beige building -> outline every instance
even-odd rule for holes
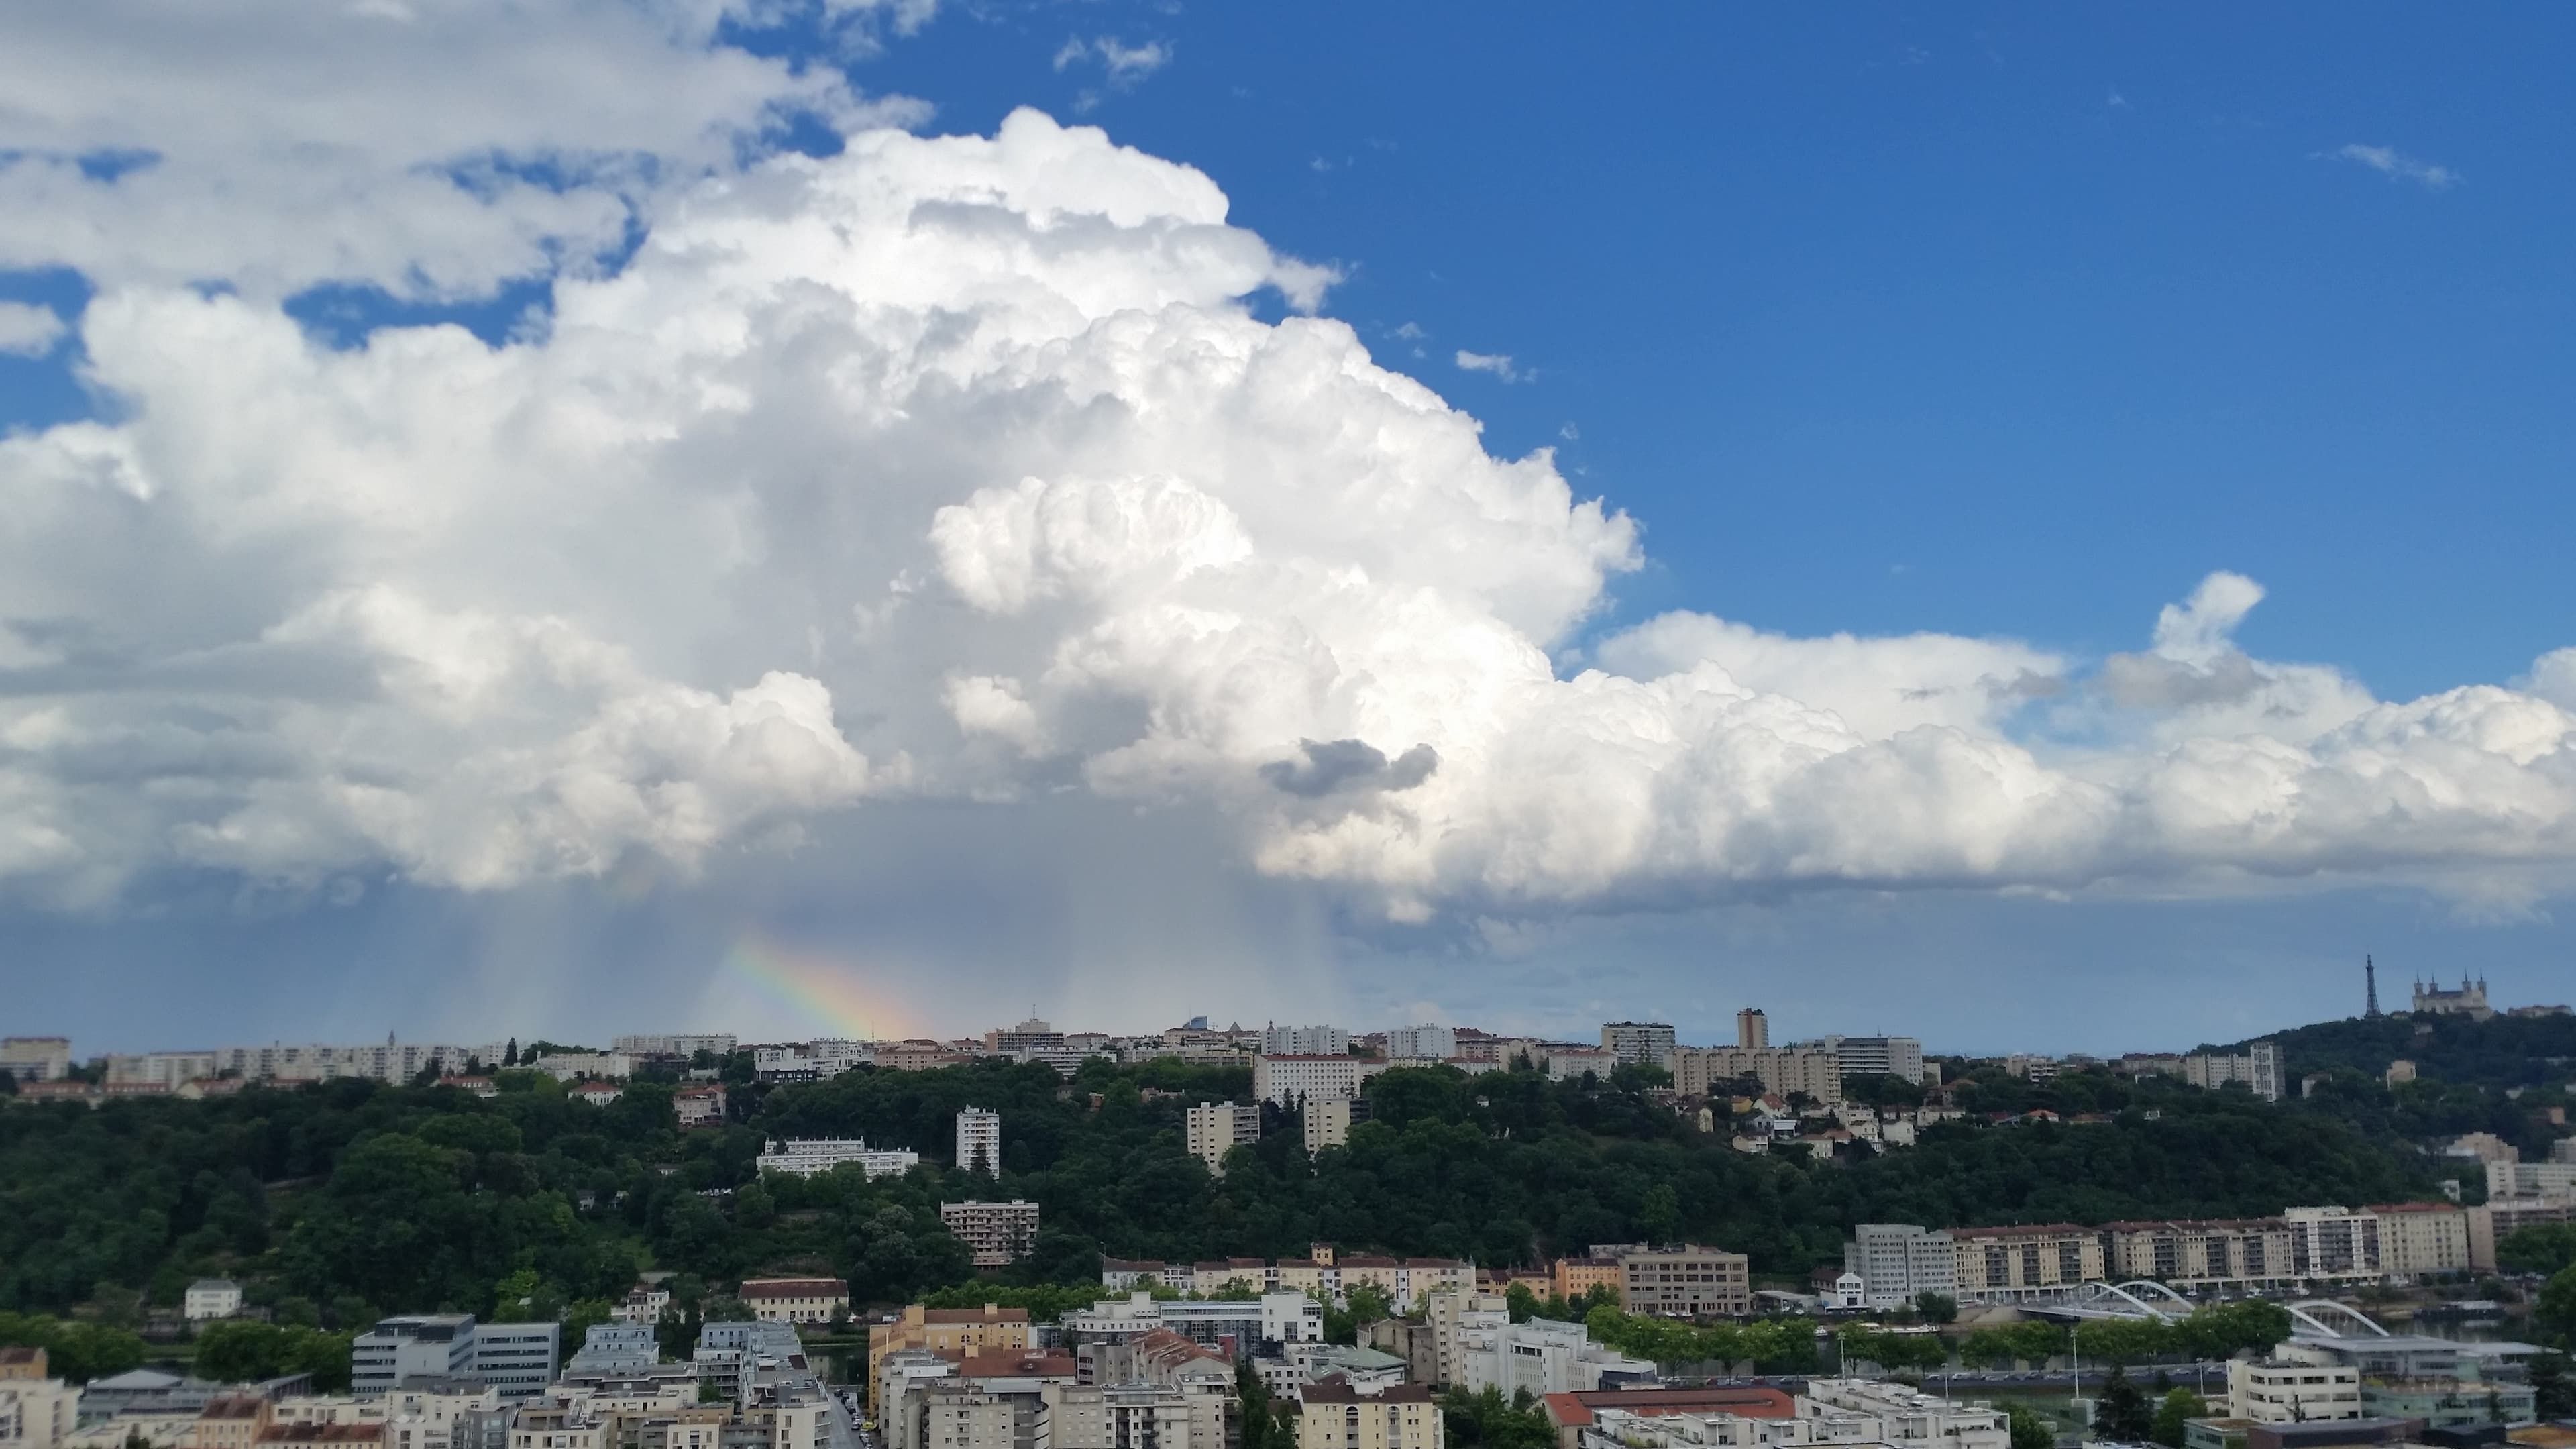
[[[60,1379],[48,1376],[48,1355],[42,1347],[0,1347],[0,1449],[58,1449],[77,1427],[79,1391]]]
[[[2382,1273],[2414,1275],[2468,1271],[2472,1267],[2467,1211],[2452,1204],[2407,1203],[2374,1206],[2368,1210],[2378,1219],[2377,1240]]]
[[[1570,1301],[1581,1294],[1603,1287],[1616,1291],[1621,1285],[1620,1264],[1615,1258],[1593,1257],[1580,1259],[1560,1258],[1552,1264],[1551,1279],[1554,1295]]]
[[[1341,1098],[1308,1098],[1302,1110],[1303,1145],[1310,1157],[1327,1147],[1346,1146],[1355,1121],[1365,1120],[1368,1108],[1365,1099]]]
[[[988,1304],[976,1309],[930,1309],[917,1304],[908,1306],[898,1318],[869,1326],[869,1383],[875,1384],[884,1355],[899,1349],[918,1348],[959,1355],[1005,1350],[1026,1350],[1030,1345],[1030,1325],[1027,1310]]]
[[[2232,1417],[2260,1423],[2312,1422],[2363,1418],[2359,1370],[2350,1366],[2271,1359],[2259,1361],[2236,1360],[2229,1363],[2229,1406]]]
[[[1619,1259],[1620,1307],[1624,1312],[1674,1318],[1750,1315],[1752,1307],[1747,1256],[1695,1245],[1627,1253]]]
[[[1950,1229],[1956,1256],[1956,1282],[1961,1295],[1992,1300],[2046,1291],[2106,1276],[2102,1237],[2098,1230],[2067,1224]]]
[[[825,1323],[849,1309],[848,1285],[844,1280],[828,1278],[771,1278],[744,1280],[737,1295],[759,1321],[799,1324]]]
[[[1233,1148],[1258,1142],[1260,1134],[1260,1105],[1223,1102],[1191,1106],[1186,1113],[1186,1149],[1205,1163],[1212,1174],[1222,1176],[1224,1155]]]
[[[2099,1230],[2106,1276],[2116,1280],[2149,1278],[2176,1288],[2284,1284],[2292,1282],[2293,1240],[2287,1224],[2277,1218],[2246,1220],[2180,1220],[2109,1223]]]
[[[1305,1387],[1298,1416],[1297,1449],[1444,1449],[1445,1432],[1442,1414],[1427,1385],[1397,1384],[1369,1393],[1353,1388],[1347,1379],[1337,1375]]]
[[[1344,1055],[1263,1055],[1255,1057],[1253,1095],[1261,1101],[1287,1108],[1309,1098],[1358,1097],[1366,1080],[1388,1068],[1384,1060],[1365,1060]]]
[[[1798,1092],[1826,1105],[1842,1101],[1840,1064],[1836,1054],[1821,1049],[1738,1047],[1676,1047],[1670,1062],[1676,1091],[1694,1095],[1709,1095],[1712,1085],[1745,1079],[1759,1080],[1765,1091],[1785,1097]]]
[[[1225,1392],[1196,1391],[1147,1382],[1051,1387],[1045,1392],[1047,1449],[1230,1449],[1241,1442],[1241,1409],[1230,1388]]]
[[[2540,1224],[2576,1222],[2576,1197],[2555,1199],[2533,1198],[2494,1200],[2465,1210],[2471,1266],[2479,1270],[2497,1269],[2497,1243],[2521,1228]]]
[[[1041,1224],[1039,1204],[1016,1199],[1006,1203],[971,1201],[941,1204],[940,1215],[945,1228],[969,1248],[975,1266],[1001,1266],[1027,1256],[1032,1250]]]

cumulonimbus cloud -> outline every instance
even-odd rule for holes
[[[1573,492],[1548,455],[1491,457],[1475,423],[1326,317],[1262,321],[1245,299],[1267,287],[1314,304],[1322,282],[1239,227],[1209,177],[1025,111],[988,137],[859,130],[836,158],[784,157],[677,192],[616,276],[561,278],[545,333],[493,347],[453,327],[388,328],[337,351],[264,299],[130,281],[104,289],[79,321],[93,380],[118,410],[0,443],[0,887],[58,903],[114,903],[175,868],[294,883],[381,872],[473,890],[795,841],[797,823],[900,793],[1011,807],[1031,789],[1071,789],[1222,822],[1221,849],[1400,921],[1619,909],[1808,887],[2213,888],[2576,860],[2575,668],[2553,654],[2524,682],[2389,703],[2332,667],[2255,660],[2232,641],[2259,587],[2215,573],[2134,654],[2091,663],[2018,641],[1937,636],[1792,638],[1697,614],[1657,617],[1568,654],[1642,550],[1630,518]]]

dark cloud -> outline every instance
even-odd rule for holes
[[[1435,773],[1439,756],[1430,744],[1418,744],[1392,761],[1380,750],[1357,738],[1330,741],[1300,740],[1304,761],[1286,760],[1263,765],[1259,771],[1266,781],[1286,793],[1309,799],[1360,791],[1400,791],[1414,788]]]

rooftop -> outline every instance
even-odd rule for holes
[[[1687,1388],[1613,1389],[1545,1394],[1541,1400],[1551,1421],[1559,1427],[1580,1427],[1592,1423],[1595,1409],[1616,1408],[1646,1415],[1721,1412],[1749,1418],[1784,1419],[1795,1416],[1795,1399],[1785,1391],[1765,1387],[1693,1387]]]
[[[1433,1396],[1429,1386],[1409,1383],[1388,1385],[1373,1392],[1364,1392],[1353,1387],[1347,1377],[1336,1374],[1309,1385],[1303,1390],[1302,1399],[1307,1406],[1322,1404],[1392,1403],[1431,1403]]]

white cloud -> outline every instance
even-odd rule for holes
[[[1608,636],[1569,677],[1553,664],[1642,558],[1633,521],[1572,491],[1549,455],[1490,457],[1475,420],[1376,360],[1341,321],[1256,318],[1247,295],[1313,283],[1244,229],[1207,176],[1024,111],[989,138],[861,132],[837,158],[784,157],[671,196],[623,273],[560,280],[549,332],[494,349],[453,328],[393,329],[331,352],[264,298],[116,281],[82,320],[92,375],[116,417],[0,439],[0,889],[66,905],[145,899],[162,871],[206,871],[290,887],[386,873],[478,891],[793,842],[801,823],[907,800],[1002,812],[1072,792],[1187,839],[1186,853],[1310,883],[1368,913],[1511,935],[1514,921],[1822,887],[2237,890],[2318,877],[2427,880],[2576,863],[2576,670],[2548,655],[2525,683],[2383,702],[2335,668],[2252,659],[2234,639],[2260,588],[2218,573],[2157,620],[2149,649],[2092,665],[2026,642],[1941,636],[1791,638],[1695,613],[1658,617]]]
[[[670,188],[731,167],[736,151],[800,113],[840,126],[920,118],[918,102],[865,102],[827,64],[800,68],[718,43],[725,23],[768,24],[802,13],[853,47],[927,19],[929,0],[854,5],[845,0],[593,0],[534,8],[501,0],[276,1],[221,7],[173,5],[163,0],[92,0],[75,6],[11,6],[0,24],[0,269],[71,266],[108,285],[216,280],[266,298],[324,281],[379,285],[404,296],[458,297],[613,251]]]
[[[61,317],[50,308],[39,305],[0,301],[0,354],[40,357],[50,352],[68,330]]]
[[[1461,349],[1455,353],[1455,365],[1463,370],[1490,373],[1507,384],[1535,380],[1537,373],[1533,370],[1516,368],[1513,357],[1507,354],[1487,354]]]
[[[1173,46],[1160,40],[1131,45],[1109,35],[1069,38],[1053,57],[1053,68],[1059,72],[1086,61],[1098,61],[1111,85],[1125,90],[1165,67],[1173,59]]]
[[[2332,157],[2361,164],[2394,179],[2413,182],[2432,190],[2445,190],[2459,181],[2457,174],[2445,167],[2424,162],[2405,155],[2391,148],[2357,143],[2343,146],[2331,153]]]

